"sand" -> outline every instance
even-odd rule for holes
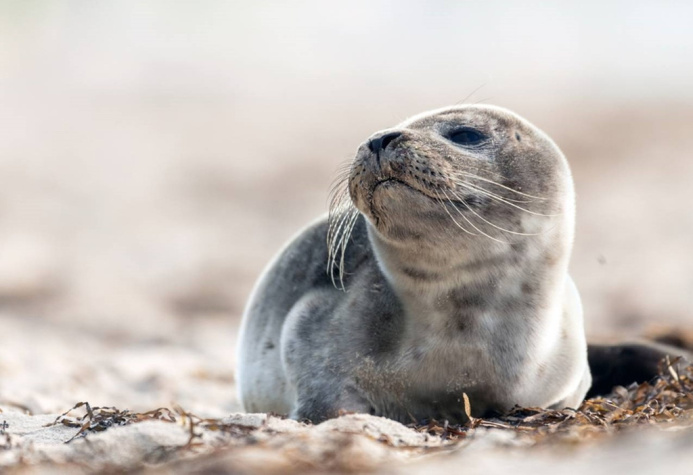
[[[245,473],[296,473],[342,471],[350,472],[423,473],[432,470],[457,470],[463,465],[469,474],[511,470],[517,473],[548,473],[560,464],[562,473],[613,473],[613,469],[645,474],[654,470],[682,470],[693,461],[693,407],[671,418],[664,402],[649,406],[660,408],[661,422],[620,424],[611,407],[605,419],[616,421],[612,424],[561,426],[564,416],[539,424],[539,429],[516,428],[490,421],[491,426],[463,427],[446,432],[441,425],[412,428],[384,418],[352,413],[314,426],[270,415],[241,413],[234,392],[232,345],[235,325],[216,319],[178,322],[184,326],[157,340],[145,337],[90,333],[70,325],[4,315],[1,352],[2,376],[0,383],[0,471],[10,470],[14,473],[101,473],[105,471],[149,471],[165,473],[204,473],[212,470]],[[63,414],[82,401],[90,403],[91,418],[84,405]]]
[[[314,427],[263,415],[242,416],[234,387],[235,344],[242,308],[261,269],[293,234],[326,210],[328,191],[336,170],[368,135],[420,111],[455,103],[487,83],[468,99],[510,107],[541,127],[560,145],[571,163],[577,191],[577,227],[571,272],[582,294],[589,339],[617,339],[650,333],[659,325],[683,335],[693,329],[692,160],[693,143],[686,16],[660,6],[623,12],[622,5],[600,5],[599,29],[587,28],[594,17],[583,5],[560,17],[568,25],[579,16],[585,27],[565,31],[555,15],[533,17],[538,30],[519,36],[517,10],[508,9],[503,22],[504,56],[481,54],[497,67],[481,68],[450,61],[450,51],[439,44],[461,44],[489,26],[467,15],[469,5],[457,5],[425,38],[411,35],[411,26],[425,19],[410,2],[404,24],[393,20],[391,6],[379,8],[379,29],[395,25],[406,47],[389,47],[386,42],[363,61],[365,30],[341,30],[343,25],[359,26],[371,14],[345,19],[324,5],[310,18],[311,4],[275,10],[246,4],[219,2],[220,12],[191,6],[171,11],[166,3],[133,18],[126,3],[72,9],[48,2],[22,7],[17,3],[1,16],[0,133],[0,411],[0,472],[49,473],[142,470],[189,473],[218,470],[280,473],[339,470],[417,473],[440,471],[540,473],[590,473],[687,471],[691,464],[693,437],[688,419],[585,434],[568,433],[539,441],[516,430],[479,427],[462,440],[445,439],[373,417],[349,415]],[[70,441],[79,427],[43,426],[80,402],[137,413],[168,407],[177,421],[150,420],[107,428]],[[654,10],[680,28],[642,29]],[[545,42],[547,24],[560,28],[557,43]],[[190,415],[218,421],[198,424],[190,440]],[[554,58],[525,53],[548,47]],[[456,15],[462,14],[469,27],[460,29]],[[490,5],[487,19],[504,10]]]

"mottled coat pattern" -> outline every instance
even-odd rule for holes
[[[344,200],[338,202],[331,219],[324,218],[303,230],[278,256],[261,277],[246,309],[240,338],[238,383],[244,407],[249,411],[281,413],[318,422],[344,411],[366,412],[408,422],[432,418],[464,422],[463,393],[469,397],[473,416],[505,411],[516,405],[547,407],[579,406],[591,384],[579,295],[567,272],[574,230],[574,192],[569,166],[557,146],[542,132],[510,111],[490,106],[457,106],[416,116],[393,128],[377,133],[359,147],[345,184]]]

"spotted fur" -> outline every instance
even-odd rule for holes
[[[323,218],[306,228],[283,250],[261,277],[246,308],[240,337],[238,377],[240,395],[246,411],[275,412],[317,422],[337,415],[340,410],[364,412],[408,422],[432,418],[464,422],[463,394],[469,395],[473,416],[505,411],[515,406],[562,407],[579,405],[591,384],[579,295],[567,272],[574,227],[574,191],[569,166],[557,146],[540,130],[506,109],[488,106],[457,106],[419,115],[393,128],[376,134],[359,147],[330,219]],[[451,142],[450,134],[462,127],[477,131],[486,139],[470,147]],[[385,147],[374,152],[374,140],[391,133]]]

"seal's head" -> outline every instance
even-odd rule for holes
[[[482,219],[500,220],[509,231],[527,234],[539,232],[541,224],[547,221],[534,218],[564,213],[564,201],[567,167],[560,151],[546,135],[518,116],[500,108],[487,106],[459,106],[427,113],[413,118],[394,128],[377,133],[359,147],[349,181],[349,191],[354,204],[387,240],[397,241],[417,238],[416,229],[422,227],[437,229],[445,233],[451,229],[450,223],[458,222],[454,235],[460,236],[460,228],[468,231],[467,238],[474,233],[481,235],[490,225]]]
[[[486,258],[539,241],[546,247],[548,239],[558,240],[563,248],[571,245],[574,199],[570,172],[564,156],[548,136],[518,115],[499,107],[482,105],[465,105],[446,108],[418,115],[393,128],[376,133],[359,147],[348,178],[348,191],[354,206],[367,218],[370,237],[382,257],[390,255],[393,248],[401,251],[408,248],[406,258],[413,267],[441,266]]]

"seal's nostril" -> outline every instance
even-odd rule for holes
[[[387,147],[392,141],[401,136],[401,132],[391,132],[375,138],[371,140],[368,144],[369,149],[374,153],[377,153],[387,148]]]
[[[395,139],[399,137],[401,134],[400,132],[394,132],[386,135],[382,137],[382,149],[386,149],[391,142]]]

